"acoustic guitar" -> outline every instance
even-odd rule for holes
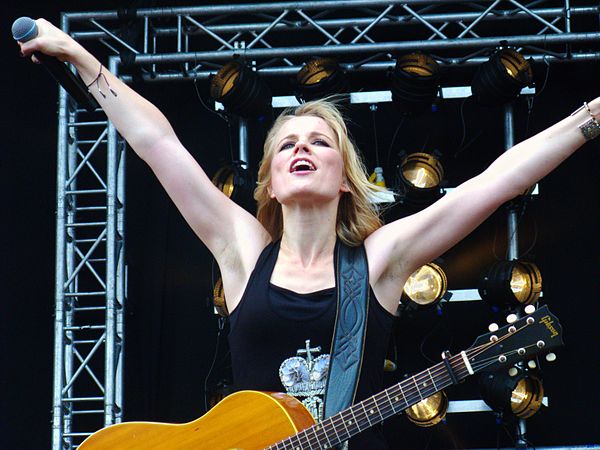
[[[261,449],[278,450],[312,450],[329,449],[368,428],[475,373],[508,369],[516,362],[547,352],[563,344],[560,325],[556,317],[544,306],[533,313],[495,331],[479,336],[470,348],[453,356],[445,353],[441,362],[316,424],[312,416],[298,400],[285,394],[253,391],[241,391],[228,396],[203,416],[189,423],[177,424],[142,422],[121,423],[107,427],[91,435],[79,446],[80,450],[253,450]]]

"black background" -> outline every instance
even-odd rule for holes
[[[0,449],[41,449],[50,447],[53,346],[56,133],[57,91],[55,83],[42,69],[21,58],[9,32],[12,21],[19,16],[45,17],[57,24],[60,11],[104,10],[125,6],[114,1],[98,2],[57,1],[2,5],[2,149],[0,153],[0,178],[2,195],[0,341]],[[194,236],[144,164],[130,152],[128,159],[127,198],[127,259],[129,270],[125,388],[125,419],[187,422],[204,412],[204,383],[215,348],[217,321],[206,301],[212,290],[210,255]],[[598,191],[599,142],[589,143],[541,182],[539,194],[520,219],[521,252],[528,250],[543,271],[544,301],[562,321],[566,345],[555,364],[543,364],[545,386],[550,405],[528,421],[529,439],[536,447],[600,443],[596,421],[600,399],[595,383],[599,366],[597,357],[598,283]],[[464,103],[465,141],[473,143],[453,157],[462,141],[461,101],[450,101],[439,106],[438,113],[404,122],[388,159],[388,151],[399,118],[392,105],[383,105],[376,113],[378,153],[390,185],[398,150],[442,149],[449,186],[480,172],[502,149],[502,113],[499,109],[481,108],[468,101]],[[403,374],[421,370],[438,361],[441,350],[459,351],[470,344],[485,329],[490,319],[501,321],[482,302],[444,305],[442,315],[431,312],[400,320],[396,337],[400,370],[388,376],[390,382]],[[172,122],[181,140],[211,175],[227,157],[235,137],[225,122],[203,109],[190,82],[171,85],[135,85],[137,89],[158,105]],[[433,428],[418,429],[402,417],[391,419],[386,428],[394,448],[466,448],[512,446],[513,424],[504,424],[491,413],[450,414],[445,422]],[[600,94],[598,62],[553,65],[528,123],[525,104],[516,104],[517,141],[558,121],[584,101]],[[474,287],[482,269],[506,252],[505,210],[501,210],[442,260],[452,288]],[[372,169],[375,159],[375,136],[370,110],[366,106],[351,108],[352,132]],[[268,124],[262,122],[251,123],[252,162],[256,164],[260,151],[259,143]],[[477,398],[473,381],[449,391],[450,399]],[[546,68],[536,67],[537,88],[544,84]],[[222,371],[217,369],[208,385],[215,383]],[[207,97],[206,82],[198,84],[203,96]]]

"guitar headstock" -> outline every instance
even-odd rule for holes
[[[547,306],[543,306],[534,312],[515,321],[495,331],[479,336],[474,343],[466,352],[468,358],[474,372],[483,371],[493,371],[508,367],[521,360],[530,359],[539,354],[547,353],[557,347],[564,345],[562,338],[562,328],[556,317],[549,310]]]

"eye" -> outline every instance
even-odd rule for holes
[[[313,141],[313,145],[322,146],[330,147],[329,146],[329,145],[325,140],[319,139],[317,139]]]
[[[284,142],[281,146],[279,150],[281,151],[290,149],[294,147],[295,145],[295,143],[291,142]]]

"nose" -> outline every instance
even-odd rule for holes
[[[304,140],[298,140],[294,148],[294,155],[298,154],[299,153],[306,153],[310,154],[311,153],[310,149]]]

